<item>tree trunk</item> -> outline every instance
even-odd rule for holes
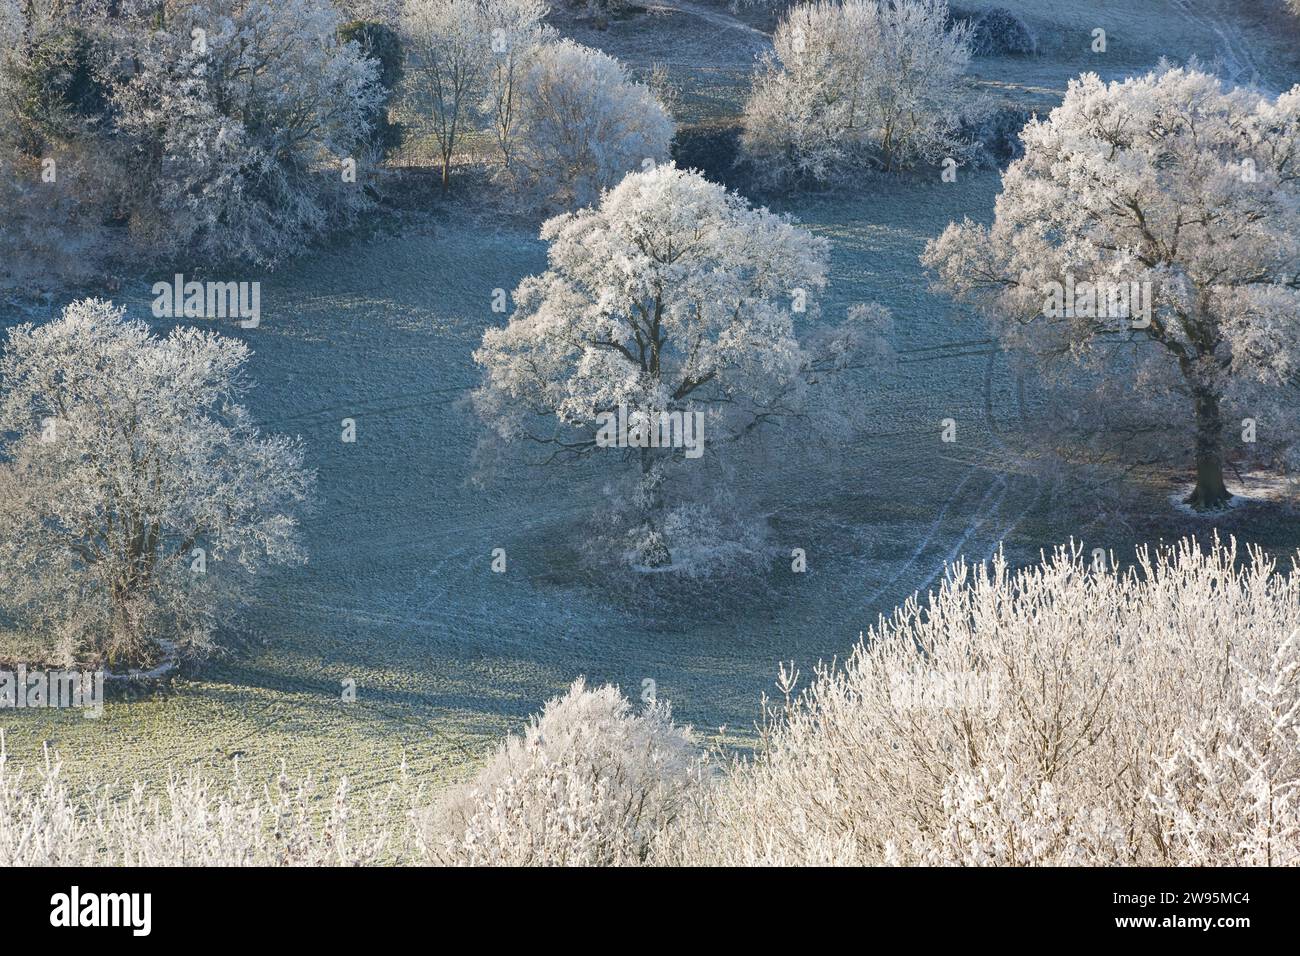
[[[1226,488],[1223,477],[1222,427],[1219,394],[1211,388],[1199,387],[1193,390],[1196,415],[1196,486],[1185,502],[1197,510],[1212,510],[1224,506],[1232,497]]]
[[[642,448],[640,454],[643,492],[647,497],[645,511],[646,525],[652,536],[643,546],[641,557],[644,564],[648,567],[665,567],[672,563],[671,553],[662,537],[660,527],[663,505],[663,498],[658,476],[653,475],[654,461],[651,449]]]

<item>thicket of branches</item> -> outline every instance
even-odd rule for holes
[[[782,19],[773,37],[774,49],[757,74],[744,111],[742,154],[760,181],[778,187],[843,181],[851,173],[867,168],[893,169],[949,158],[961,161],[973,149],[960,133],[963,121],[973,115],[973,97],[959,88],[970,57],[971,26],[965,21],[952,22],[946,0],[843,0],[820,0],[791,8]]]
[[[174,253],[273,266],[332,229],[348,224],[368,205],[364,171],[375,154],[371,141],[385,92],[378,82],[379,64],[354,41],[340,40],[340,16],[329,0],[201,0],[119,3],[1,0],[0,13],[0,179],[6,211],[0,230],[8,284],[27,291],[49,289],[61,279],[91,277],[119,252],[117,240],[124,239],[136,257]],[[345,175],[348,162],[362,170],[357,176]]]

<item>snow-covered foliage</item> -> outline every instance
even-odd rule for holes
[[[196,0],[169,10],[160,27],[146,34],[132,33],[128,54],[133,68],[115,92],[119,128],[133,140],[139,178],[157,189],[150,208],[140,212],[142,232],[163,248],[180,248],[220,260],[241,259],[272,266],[330,228],[349,221],[366,205],[362,173],[350,179],[344,169],[349,159],[364,169],[369,123],[382,96],[375,63],[354,44],[338,41],[339,17],[329,0]]]
[[[50,657],[60,663],[98,659],[132,665],[153,659],[162,640],[202,649],[216,625],[217,615],[239,602],[238,584],[269,564],[303,561],[294,514],[308,499],[312,482],[297,441],[262,435],[238,400],[247,387],[242,370],[250,352],[242,342],[192,328],[177,328],[161,340],[106,301],[86,300],[69,305],[59,320],[40,326],[25,324],[11,329],[0,369],[0,515],[0,586],[4,612],[45,643]]]
[[[551,866],[633,865],[644,862],[655,834],[670,824],[705,782],[708,765],[689,728],[674,726],[668,706],[651,702],[639,714],[615,686],[588,689],[579,679],[565,696],[551,700],[520,736],[510,736],[471,783],[452,791],[423,821],[424,843],[433,860],[464,865]]]
[[[282,773],[267,786],[254,786],[239,776],[222,786],[195,770],[169,774],[160,795],[151,794],[141,782],[127,788],[104,785],[74,796],[64,779],[60,762],[49,755],[36,773],[13,767],[0,731],[0,867],[49,866],[354,866],[384,862],[398,846],[389,808],[394,795],[387,791],[363,803],[351,795],[346,779],[336,786],[322,809],[320,784],[309,778],[293,781]]]
[[[614,187],[626,173],[667,160],[675,126],[663,105],[646,85],[634,81],[620,62],[603,52],[566,40],[536,47],[524,71],[519,95],[516,142],[508,169],[509,178],[525,193],[553,209],[571,209],[597,202],[603,190]]]
[[[189,0],[160,10],[156,4],[37,0],[0,0],[0,193],[7,216],[0,218],[0,252],[8,283],[32,293],[99,276],[129,244],[131,258],[176,254],[275,265],[327,231],[348,224],[367,204],[364,187],[371,132],[387,92],[376,81],[376,64],[353,43],[339,42],[339,18],[329,0]],[[108,240],[109,228],[120,237],[116,246]]]
[[[965,156],[971,147],[960,138],[959,128],[969,113],[972,97],[960,87],[970,56],[968,23],[951,23],[946,0],[843,0],[820,0],[791,8],[775,30],[773,54],[761,66],[745,109],[742,151],[760,179],[776,186],[837,180],[869,164],[889,169]]]
[[[878,307],[857,308],[844,325],[818,328],[817,296],[826,284],[827,244],[788,220],[750,206],[742,198],[692,172],[668,164],[627,176],[594,207],[549,220],[541,233],[550,243],[547,272],[525,278],[514,292],[515,311],[505,327],[488,329],[474,357],[486,374],[473,399],[478,413],[501,440],[540,450],[546,463],[598,454],[637,471],[634,487],[618,491],[646,524],[635,533],[644,543],[640,564],[660,566],[670,563],[673,543],[664,539],[663,511],[674,504],[666,484],[672,476],[687,473],[703,454],[721,455],[726,446],[765,425],[800,416],[801,427],[815,428],[814,390],[851,360],[888,317]],[[684,422],[701,421],[702,455],[686,447],[602,447],[602,416],[621,414],[621,408],[652,423],[675,414]],[[806,348],[795,335],[795,315],[814,329]]]
[[[914,599],[870,631],[842,667],[822,666],[807,691],[791,696],[770,727],[758,759],[736,765],[723,783],[657,845],[658,862],[722,864],[1203,865],[1300,863],[1300,748],[1296,649],[1300,631],[1300,572],[1281,575],[1260,551],[1240,568],[1234,545],[1202,552],[1189,541],[1172,549],[1138,553],[1138,566],[1123,572],[1098,569],[1076,549],[1061,549],[1039,566],[1013,573],[1000,557],[990,565],[957,564],[925,607]],[[782,687],[790,689],[798,677],[784,670]]]
[[[1026,154],[1006,170],[992,225],[954,224],[927,246],[923,260],[954,295],[982,306],[1005,342],[1051,363],[1066,357],[1088,366],[1130,406],[1145,395],[1156,406],[1181,399],[1195,432],[1177,431],[1174,438],[1194,447],[1198,483],[1189,501],[1198,507],[1219,507],[1229,496],[1222,477],[1227,422],[1250,418],[1278,442],[1292,445],[1298,423],[1292,386],[1300,349],[1300,85],[1275,99],[1247,89],[1226,89],[1219,79],[1196,69],[1166,67],[1145,76],[1109,84],[1090,74],[1071,83],[1063,104],[1022,132]],[[1143,295],[1150,305],[1149,316],[1108,297],[1109,289]],[[1051,295],[1067,284],[1103,291],[1063,304]],[[1159,441],[1158,427],[1144,440]]]

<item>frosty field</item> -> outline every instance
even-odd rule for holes
[[[599,504],[600,475],[584,469],[558,471],[549,481],[472,485],[471,455],[482,428],[461,402],[478,377],[470,355],[501,316],[491,310],[492,293],[546,266],[535,225],[504,218],[479,221],[456,205],[262,274],[260,328],[221,328],[251,346],[252,413],[267,431],[301,435],[320,481],[320,508],[305,520],[308,565],[269,575],[252,598],[252,610],[224,634],[225,653],[160,692],[109,702],[100,721],[59,712],[6,714],[1,721],[11,756],[32,761],[46,744],[60,752],[71,779],[158,779],[161,770],[202,765],[219,774],[237,764],[255,777],[278,770],[348,778],[360,788],[386,781],[401,762],[433,786],[465,777],[503,736],[582,674],[592,683],[616,683],[635,700],[648,679],[680,720],[727,747],[751,746],[762,693],[772,694],[778,661],[793,661],[803,672],[844,653],[879,616],[934,584],[946,561],[988,559],[1001,545],[1014,565],[1071,538],[1124,555],[1139,541],[1222,528],[1281,553],[1300,544],[1300,531],[1245,507],[1226,516],[1191,520],[1157,504],[1149,524],[1130,536],[1097,540],[1032,476],[1009,470],[1003,444],[1013,440],[1035,386],[1022,386],[979,318],[929,287],[918,259],[925,242],[965,215],[987,222],[1000,184],[997,170],[964,171],[955,185],[917,176],[774,204],[831,242],[831,275],[823,312],[838,319],[854,303],[877,300],[893,310],[896,369],[854,372],[858,400],[871,412],[871,435],[833,448],[804,447],[794,435],[771,453],[763,480],[775,554],[756,579],[664,587],[623,571],[595,571],[577,555],[585,521]],[[1016,106],[1045,109],[1058,101],[1068,79],[1089,68],[1109,79],[1151,67],[1161,55],[1222,60],[1228,72],[1282,89],[1295,79],[1295,65],[1254,5],[1208,0],[1096,2],[1085,16],[1064,0],[1001,0],[1038,30],[1046,55],[1030,60],[976,59],[971,71],[983,87]],[[663,1],[638,18],[574,34],[643,70],[664,61],[679,89],[685,123],[734,119],[752,62],[772,25],[717,4]],[[164,274],[137,276],[112,297],[141,319],[149,316],[150,284]],[[1098,58],[1086,48],[1094,25],[1108,29],[1112,52]],[[791,574],[788,553],[806,549],[809,573]],[[959,424],[956,444],[939,441],[945,417]],[[509,556],[506,574],[490,570],[496,547]],[[355,444],[338,440],[346,417],[356,422]],[[355,681],[356,702],[340,699],[346,681]],[[1161,503],[1172,489],[1154,486],[1145,493]]]

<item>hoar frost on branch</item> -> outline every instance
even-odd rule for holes
[[[777,187],[840,180],[853,171],[874,165],[889,170],[945,158],[964,159],[972,147],[958,135],[973,98],[960,87],[969,59],[970,26],[964,21],[951,22],[946,0],[846,0],[839,2],[820,1],[791,8],[776,29],[773,54],[764,63],[745,108],[742,153],[761,180]]]
[[[699,806],[656,842],[655,862],[718,865],[1299,865],[1300,850],[1300,568],[1284,575],[1257,549],[1243,567],[1233,545],[1203,552],[1188,540],[1174,548],[1138,552],[1138,566],[1122,572],[1098,568],[1076,548],[1060,549],[1041,565],[1013,573],[1000,556],[990,565],[956,564],[926,606],[914,598],[867,635],[842,666],[821,666],[810,686],[775,714],[756,761],[739,763]],[[791,687],[797,676],[786,670],[782,686]]]
[[[250,350],[237,340],[180,327],[161,340],[106,301],[84,300],[68,306],[60,319],[42,326],[22,325],[11,330],[0,369],[0,505],[0,587],[7,616],[46,643],[45,652],[62,663],[92,659],[131,665],[154,660],[161,640],[203,650],[216,624],[216,614],[239,603],[238,586],[270,564],[303,562],[295,513],[308,502],[314,479],[304,468],[299,442],[262,435],[238,400],[247,387],[243,372]]]
[[[1072,82],[1061,106],[1024,129],[1025,155],[1006,169],[991,228],[974,223],[952,224],[922,256],[946,290],[981,307],[1003,340],[1059,372],[1068,360],[1086,367],[1100,389],[1112,389],[1121,406],[1143,401],[1151,410],[1181,402],[1184,428],[1174,433],[1195,461],[1196,484],[1187,501],[1198,509],[1216,508],[1230,499],[1223,476],[1229,420],[1250,418],[1292,465],[1300,419],[1294,390],[1300,347],[1300,86],[1274,99],[1243,88],[1227,89],[1219,79],[1193,68],[1164,67],[1143,77],[1107,83],[1091,74]],[[1048,291],[1068,283],[1100,289],[1149,289],[1150,316],[1103,307],[1052,309]],[[1149,451],[1165,425],[1153,420],[1145,439]]]
[[[627,496],[634,504],[641,539],[633,562],[658,567],[671,563],[671,543],[664,541],[669,479],[693,467],[682,447],[607,448],[597,444],[602,418],[626,409],[652,423],[674,414],[703,420],[707,447],[716,455],[765,426],[793,419],[808,429],[842,423],[834,389],[821,388],[858,357],[889,317],[879,306],[857,307],[842,326],[820,326],[816,298],[826,284],[828,244],[786,219],[749,206],[744,199],[690,171],[665,165],[629,175],[594,207],[547,221],[541,235],[550,242],[547,272],[524,279],[514,293],[515,311],[505,328],[489,328],[473,358],[484,369],[484,381],[473,397],[477,412],[501,440],[540,450],[542,464],[595,455],[633,467],[638,476]],[[796,316],[812,330],[805,346],[795,334]]]

